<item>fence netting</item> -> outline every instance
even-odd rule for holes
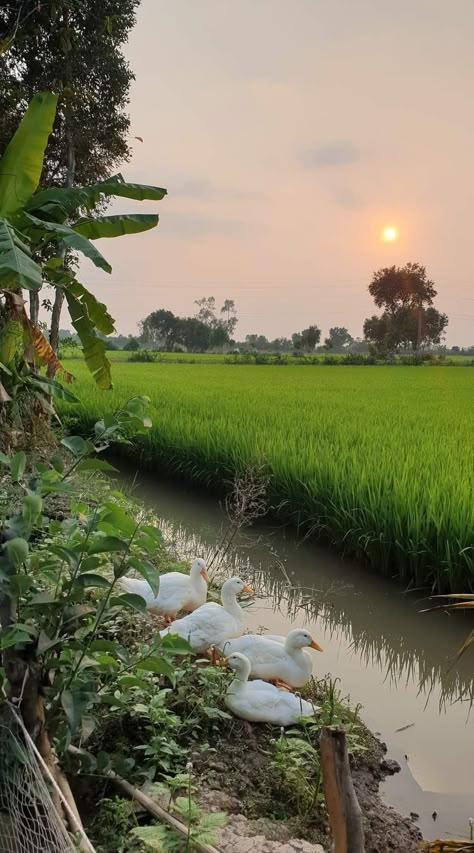
[[[64,853],[69,853],[78,849],[69,836],[62,820],[52,801],[49,788],[30,739],[15,709],[6,702],[0,705],[0,853]]]

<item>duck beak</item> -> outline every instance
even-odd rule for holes
[[[254,590],[253,589],[250,585],[246,584],[245,584],[242,590],[242,592],[252,594],[254,594]]]
[[[206,568],[202,568],[200,573],[202,577],[205,581],[207,583],[209,583],[209,577]]]
[[[321,648],[316,641],[312,640],[312,641],[310,644],[310,648],[312,648],[320,652],[323,652],[322,646]]]

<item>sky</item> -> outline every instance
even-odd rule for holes
[[[274,339],[316,323],[326,336],[331,326],[346,326],[354,337],[362,335],[363,319],[376,311],[366,290],[373,272],[381,266],[417,261],[425,265],[439,292],[435,305],[450,316],[447,344],[474,345],[474,107],[473,0],[190,0],[143,0],[126,52],[136,77],[130,93],[131,136],[144,138],[133,142],[133,158],[121,171],[128,180],[166,186],[169,195],[160,203],[116,202],[114,212],[160,212],[159,228],[143,234],[98,243],[113,267],[111,277],[85,262],[83,280],[112,311],[119,333],[137,333],[137,322],[153,310],[164,307],[186,317],[195,313],[194,299],[214,295],[218,303],[233,297],[238,313],[237,339],[255,331]],[[398,228],[398,241],[384,244],[380,233],[385,226]]]

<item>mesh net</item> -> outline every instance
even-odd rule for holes
[[[52,801],[49,790],[31,742],[19,718],[12,707],[5,703],[0,708],[0,853],[70,853],[77,849],[72,842]]]

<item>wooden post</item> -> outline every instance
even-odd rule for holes
[[[320,752],[323,788],[328,815],[334,846],[334,853],[364,853],[364,836],[362,816],[362,812],[355,793],[349,763],[345,733],[343,729],[324,727],[321,732],[320,743]]]

